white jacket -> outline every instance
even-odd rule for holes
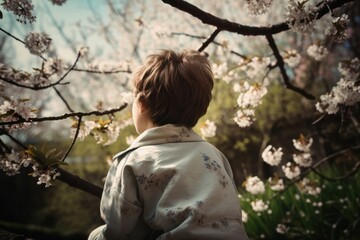
[[[164,126],[149,129],[139,135],[128,149],[116,155],[107,176],[101,202],[101,215],[106,224],[98,229],[91,239],[123,240],[128,239],[177,239],[181,240],[194,239],[235,239],[239,240],[248,239],[242,222],[240,205],[230,166],[224,155],[212,145],[203,140],[200,136],[190,129],[169,124]]]

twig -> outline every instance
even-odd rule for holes
[[[88,69],[82,69],[74,68],[71,70],[81,72],[93,73],[102,74],[110,74],[123,73],[127,73],[131,74],[133,72],[129,69],[125,70],[121,69],[117,70],[107,71],[94,70]]]
[[[356,173],[360,168],[360,162],[357,162],[351,170],[342,176],[341,177],[331,178],[326,176],[322,174],[317,170],[315,168],[311,168],[314,173],[322,178],[323,178],[329,181],[338,181],[343,180],[350,177]]]
[[[110,114],[123,110],[127,105],[128,104],[124,104],[118,108],[113,109],[104,111],[99,111],[83,112],[79,112],[67,113],[62,115],[49,117],[32,118],[26,119],[20,119],[16,121],[4,122],[0,122],[0,126],[16,124],[23,123],[30,123],[39,122],[50,121],[63,120],[72,117],[82,117],[94,115],[96,116],[100,116]]]
[[[78,120],[77,128],[72,142],[70,146],[67,151],[63,157],[61,161],[64,162],[67,157],[72,149],[77,139],[80,129],[82,119],[81,115]]]
[[[0,30],[9,36],[18,41],[26,46],[25,42],[17,37],[8,32],[1,28],[0,29]],[[46,57],[45,59],[44,57],[40,55],[35,55],[37,56],[44,60],[45,61],[46,61]]]
[[[62,84],[62,85],[67,84],[69,83],[61,83],[65,78],[73,69],[76,65],[81,55],[80,52],[79,52],[75,61],[73,64],[63,76],[58,80],[57,81],[47,85],[41,86],[32,86],[21,84],[9,79],[0,76],[0,79],[13,85],[24,88],[34,90],[41,90],[45,89],[58,85]]]
[[[200,39],[207,39],[207,37],[203,36],[199,36],[186,33],[172,32],[171,35],[183,35],[189,37]],[[230,49],[230,53],[238,56],[244,59],[247,58],[246,56],[235,51],[231,50]],[[212,43],[218,46],[222,46],[224,45],[216,41],[212,41]]]
[[[24,41],[20,39],[8,32],[1,28],[0,29],[0,30],[9,36],[16,40],[25,45],[25,42]]]
[[[300,94],[306,98],[312,100],[316,99],[315,98],[313,95],[305,91],[305,90],[295,86],[290,83],[290,80],[286,72],[284,65],[284,61],[277,47],[274,38],[273,39],[272,35],[266,35],[266,39],[268,40],[269,45],[272,50],[277,61],[277,65],[279,68],[284,81],[285,86],[289,89],[294,91]]]
[[[69,111],[72,112],[74,112],[73,109],[72,109],[67,101],[63,96],[59,90],[54,86],[53,85],[53,89],[54,89],[56,93],[64,103]]]
[[[210,36],[211,37],[207,38],[208,39],[204,42],[203,43],[199,49],[196,51],[201,52],[205,49],[205,48],[209,46],[210,43],[214,41],[215,37],[220,33],[221,29],[217,28]]]

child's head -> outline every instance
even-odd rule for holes
[[[210,63],[206,57],[197,51],[181,51],[179,54],[169,50],[162,50],[161,52],[148,56],[145,62],[136,72],[134,76],[134,90],[139,100],[148,111],[148,116],[155,125],[159,126],[167,124],[171,124],[182,125],[190,128],[196,125],[198,119],[206,113],[210,101],[212,97],[211,92],[213,85],[213,76]]]

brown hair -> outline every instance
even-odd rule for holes
[[[134,79],[135,94],[140,94],[139,100],[145,105],[149,112],[149,116],[155,125],[162,126],[160,125],[171,124],[182,125],[190,128],[196,125],[198,119],[206,113],[209,104],[212,97],[211,92],[213,85],[213,76],[210,63],[206,57],[197,51],[182,51],[178,53],[168,50],[163,50],[159,53],[148,56],[144,64],[135,72]]]

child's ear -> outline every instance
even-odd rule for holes
[[[140,113],[144,113],[147,112],[147,109],[145,101],[143,99],[139,98],[138,104]]]

